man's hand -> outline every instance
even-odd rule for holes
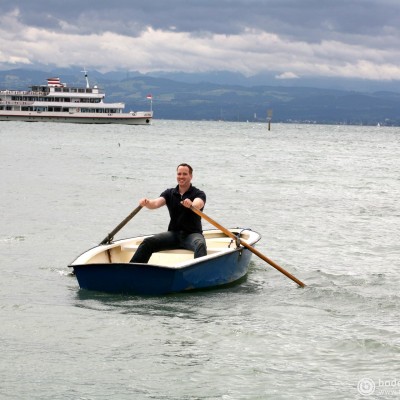
[[[181,202],[181,203],[184,207],[189,208],[192,206],[193,202],[189,199],[186,199]]]

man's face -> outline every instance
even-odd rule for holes
[[[192,178],[192,175],[191,175],[188,167],[184,166],[179,166],[177,170],[177,181],[179,185],[184,186],[190,183]]]

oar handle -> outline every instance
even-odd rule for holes
[[[303,287],[306,285],[277,264],[268,258],[253,247],[248,244],[244,241],[239,238],[240,244],[247,248],[253,253],[266,262],[279,271],[298,284],[299,286]],[[191,210],[201,217],[206,220],[224,233],[229,237],[237,241],[237,237],[234,234],[214,220],[195,207],[191,205]]]
[[[142,208],[141,204],[139,206],[134,209],[123,221],[106,236],[100,243],[100,245],[102,245],[109,244],[113,239],[115,234],[125,226]]]

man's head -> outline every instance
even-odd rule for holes
[[[181,167],[187,167],[191,176],[193,173],[193,169],[189,164],[185,163],[182,163],[178,165],[177,170]]]
[[[191,166],[185,163],[183,163],[177,166],[177,181],[180,186],[189,186],[191,182],[193,170]]]

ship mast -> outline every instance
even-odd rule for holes
[[[84,70],[80,72],[84,72],[85,76],[86,84],[86,88],[90,88],[88,77],[87,72],[85,68],[84,66]]]

